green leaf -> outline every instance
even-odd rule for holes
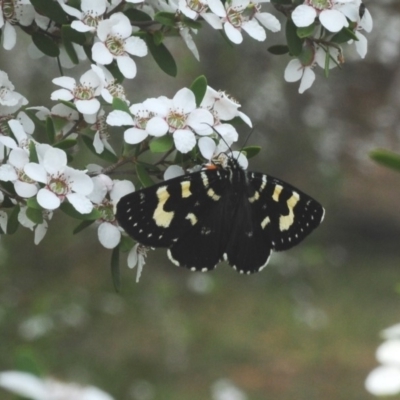
[[[63,41],[64,47],[67,54],[73,64],[78,65],[79,63],[79,59],[72,42],[67,39],[64,38]]]
[[[9,216],[7,224],[7,234],[14,234],[17,230],[19,226],[18,215],[20,210],[20,206],[18,205],[16,205]]]
[[[240,151],[244,153],[248,159],[255,157],[261,150],[261,146],[257,146],[256,145],[252,146],[249,146],[245,147]]]
[[[96,221],[94,220],[84,220],[86,221],[82,221],[78,226],[74,228],[73,233],[74,234],[76,234],[82,231],[91,225]]]
[[[70,42],[72,42],[76,43],[80,45],[84,45],[86,42],[86,35],[82,32],[80,32],[74,29],[69,25],[63,25],[61,29],[61,34],[62,38]]]
[[[207,88],[207,80],[205,76],[201,75],[194,80],[190,87],[190,90],[194,93],[196,101],[196,106],[199,107],[205,95]]]
[[[50,37],[38,31],[39,32],[34,32],[32,35],[32,40],[36,47],[45,54],[50,57],[58,57],[60,53],[60,51],[57,43],[53,41]]]
[[[400,154],[385,149],[379,148],[374,150],[369,153],[370,158],[377,162],[379,164],[397,171],[400,171]]]
[[[197,30],[202,28],[203,26],[201,22],[192,20],[186,17],[182,14],[181,17],[183,24],[188,27],[193,29],[197,29]]]
[[[36,197],[32,197],[26,200],[26,204],[28,207],[29,208],[40,210],[42,211],[42,208],[37,201]]]
[[[15,365],[17,370],[27,372],[33,375],[40,376],[44,373],[45,370],[42,365],[37,362],[39,358],[36,354],[32,347],[28,345],[27,347],[23,346],[19,346],[16,348],[14,356],[15,360]]]
[[[76,145],[77,143],[77,139],[69,138],[68,138],[54,144],[54,147],[57,148],[65,150],[70,148]]]
[[[300,38],[305,38],[313,35],[315,29],[315,25],[314,23],[310,25],[311,26],[297,28],[297,36]]]
[[[294,24],[292,20],[288,19],[286,25],[286,37],[289,49],[289,51],[291,55],[296,56],[300,55],[300,54],[302,50],[303,40],[298,37],[297,34],[297,28],[295,24]]]
[[[152,19],[148,14],[144,12],[134,8],[131,8],[126,10],[125,9],[124,13],[131,21],[132,22],[147,22],[152,21]]]
[[[139,180],[143,186],[144,187],[148,187],[154,185],[154,181],[151,178],[145,166],[139,163],[137,163],[136,166],[136,172],[139,179]]]
[[[174,142],[172,136],[168,135],[163,135],[165,136],[155,138],[149,142],[150,151],[153,153],[163,153],[168,151],[172,149],[174,145]]]
[[[147,34],[145,37],[145,40],[151,54],[158,65],[164,72],[173,77],[176,77],[177,73],[177,66],[175,61],[171,54],[164,44],[162,43],[157,46],[154,42],[153,38],[151,34]]]
[[[113,99],[112,106],[113,110],[118,110],[123,111],[129,114],[130,114],[129,105],[128,107],[127,103],[123,100],[119,98],[115,97]]]
[[[153,40],[155,45],[158,46],[163,43],[164,38],[164,34],[160,31],[155,31],[153,34]]]
[[[64,213],[73,218],[80,220],[95,220],[100,219],[102,215],[101,212],[96,209],[93,209],[90,213],[86,214],[82,214],[77,211],[73,206],[72,204],[67,202],[63,202],[60,206],[60,208]]]
[[[93,138],[90,137],[85,135],[81,135],[82,140],[88,149],[99,158],[111,163],[115,163],[118,161],[118,157],[110,151],[105,148],[104,149],[102,153],[97,153],[93,145]]]
[[[176,23],[176,14],[174,13],[165,12],[161,11],[161,12],[156,13],[154,17],[154,20],[166,26],[173,27],[175,27]]]
[[[121,236],[120,244],[119,244],[121,253],[122,252],[127,252],[131,250],[135,242],[128,236]]]
[[[40,224],[43,223],[43,215],[42,210],[39,210],[35,208],[30,208],[28,207],[26,211],[26,214],[29,219],[36,224]]]
[[[113,284],[116,291],[117,292],[121,291],[120,290],[121,285],[120,278],[119,257],[119,245],[113,249],[111,257],[111,272]]]
[[[31,3],[38,13],[42,15],[46,16],[55,22],[59,24],[64,24],[68,23],[67,17],[61,6],[57,2],[46,0],[31,0]]]
[[[292,0],[271,0],[271,3],[281,5],[292,5]]]
[[[105,66],[107,70],[111,73],[114,78],[118,83],[122,83],[124,81],[124,77],[119,69],[119,68],[116,62],[112,62],[111,64]]]
[[[59,100],[57,101],[72,109],[77,111],[77,109],[74,103],[72,102],[67,101],[63,100]]]
[[[271,54],[278,55],[283,55],[289,53],[289,47],[286,45],[273,45],[275,46],[271,46],[267,49]]]
[[[48,116],[46,119],[46,133],[50,144],[53,144],[55,140],[56,135],[54,123],[51,116]]]
[[[29,161],[34,163],[38,163],[39,162],[37,153],[35,143],[32,141],[30,141],[29,144]]]
[[[358,39],[354,32],[350,29],[346,27],[343,28],[343,29],[331,38],[331,42],[333,42],[339,44],[348,42],[349,40],[353,40],[358,41]]]

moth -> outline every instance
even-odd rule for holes
[[[167,248],[168,257],[175,265],[185,267],[193,271],[205,272],[215,269],[219,262],[224,260],[241,274],[250,274],[260,271],[267,265],[272,251],[286,250],[296,245],[312,232],[322,222],[324,215],[324,208],[311,197],[292,186],[278,179],[262,173],[247,171],[243,169],[236,158],[223,153],[200,171],[191,173],[162,182],[127,195],[121,198],[117,205],[116,217],[120,225],[134,240],[146,246]]]

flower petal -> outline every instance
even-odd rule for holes
[[[310,68],[305,68],[304,71],[299,88],[299,92],[300,94],[304,93],[305,90],[309,89],[312,85],[315,79],[315,75],[314,71]]]
[[[140,57],[146,56],[148,53],[148,49],[146,44],[144,40],[140,38],[135,36],[131,36],[125,40],[125,51],[132,55],[134,55]]]
[[[40,205],[44,208],[49,210],[53,210],[58,208],[60,206],[61,202],[59,198],[52,192],[45,188],[41,188],[37,194],[37,200]]]
[[[348,22],[345,16],[341,12],[337,10],[332,9],[330,10],[323,10],[319,16],[319,19],[321,23],[325,28],[331,32],[339,32],[343,27],[347,27],[348,26]]]
[[[24,198],[28,198],[32,197],[36,195],[38,191],[38,189],[37,184],[24,182],[17,180],[14,184],[14,186],[16,193],[20,196]]]
[[[384,396],[395,395],[400,392],[400,369],[392,366],[379,366],[370,372],[366,379],[365,384],[366,389],[371,393],[376,396]]]
[[[201,137],[198,141],[198,146],[201,153],[204,158],[209,161],[211,160],[217,147],[215,141],[209,137]]]
[[[92,47],[92,59],[96,62],[102,65],[106,65],[110,64],[113,60],[114,58],[113,56],[104,44],[104,43],[100,42],[96,42]]]
[[[243,40],[243,37],[240,31],[231,24],[229,22],[225,22],[224,26],[224,30],[227,36],[232,42],[236,44],[240,44]]]
[[[121,233],[119,229],[115,226],[108,222],[104,222],[102,223],[101,223],[98,229],[98,238],[100,242],[104,247],[108,249],[112,249],[116,247],[119,243],[121,238]]]
[[[124,132],[124,139],[126,143],[132,144],[136,144],[141,142],[147,138],[148,134],[145,130],[133,127],[128,129]]]
[[[147,122],[146,126],[146,130],[149,134],[153,136],[158,137],[165,135],[169,130],[169,128],[168,124],[163,118],[159,117],[153,117]]]
[[[242,24],[242,28],[253,38],[259,41],[263,41],[266,40],[266,33],[263,27],[259,25],[257,21],[253,19]]]
[[[134,121],[132,117],[127,113],[123,111],[119,110],[114,110],[108,114],[106,122],[110,125],[113,126],[134,125]]]
[[[76,193],[71,193],[66,196],[68,200],[73,206],[76,210],[82,214],[86,214],[90,213],[93,209],[93,205],[87,197],[83,195]]]
[[[295,82],[299,80],[300,80],[303,75],[303,67],[299,60],[297,59],[292,59],[288,64],[285,69],[284,73],[284,77],[285,81],[290,82]]]
[[[187,153],[193,149],[196,144],[196,140],[195,136],[192,131],[185,129],[187,130],[176,130],[173,135],[174,140],[176,149],[182,153]]]
[[[132,59],[128,56],[119,56],[115,59],[117,59],[117,64],[119,69],[124,76],[124,77],[128,79],[132,79],[136,76],[137,72],[137,68],[134,60]]]
[[[304,4],[296,7],[294,11],[292,12],[291,17],[293,21],[294,24],[298,27],[306,27],[311,25],[314,21],[317,15],[317,14],[316,10],[312,7]]]
[[[28,373],[15,371],[8,371],[0,373],[0,385],[1,387],[21,396],[34,399],[35,400],[40,399],[44,399],[48,397],[48,393],[42,380],[34,375]]]

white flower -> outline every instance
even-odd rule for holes
[[[37,150],[39,158],[39,163],[29,163],[25,165],[24,171],[30,178],[46,185],[37,192],[37,201],[44,209],[51,210],[57,209],[66,197],[76,210],[82,214],[90,213],[93,209],[93,205],[87,197],[93,190],[93,183],[89,176],[83,171],[77,170],[67,166],[67,157],[65,152],[59,149],[48,146],[38,145]]]
[[[216,123],[221,120],[228,121],[236,117],[240,117],[248,126],[252,127],[251,119],[246,115],[242,112],[238,110],[241,105],[222,91],[217,91],[208,86],[204,97],[200,106],[209,110],[213,113]]]
[[[379,396],[388,396],[395,395],[400,393],[400,324],[397,324],[382,331],[381,336],[386,339],[376,350],[376,359],[382,364],[371,371],[368,375],[365,382],[365,386],[368,391],[374,395]]]
[[[106,0],[82,0],[80,5],[81,11],[64,3],[62,0],[58,0],[58,2],[66,13],[73,16],[79,20],[71,22],[71,27],[76,30],[80,32],[94,32],[96,29],[99,23],[103,18],[103,15],[106,11],[107,4]]]
[[[371,15],[367,8],[365,9],[362,17],[357,21],[357,25],[355,30],[355,34],[358,40],[354,42],[356,49],[357,53],[359,54],[361,58],[365,58],[368,48],[368,43],[366,37],[359,31],[364,30],[368,33],[372,31],[373,27],[373,23]]]
[[[33,6],[31,5],[29,1],[13,0],[8,0],[7,2],[3,1],[0,4],[0,29],[2,29],[2,35],[3,49],[10,50],[16,45],[16,31],[13,25],[19,24],[23,26],[27,26],[31,25],[34,19],[35,13]]]
[[[16,140],[9,136],[4,135],[0,134],[0,143],[10,149],[14,149],[18,148],[24,149],[27,153],[29,150],[29,143],[34,140],[26,133],[21,123],[18,120],[12,119],[8,121],[8,125],[12,132],[12,133]]]
[[[29,157],[28,153],[24,149],[16,148],[11,150],[8,158],[7,163],[0,166],[0,181],[10,181],[14,184],[14,188],[18,196],[25,198],[29,198],[36,195],[38,191],[38,184],[27,176],[24,171],[24,167],[29,163]]]
[[[355,0],[305,0],[304,3],[296,7],[291,16],[292,20],[297,27],[306,27],[311,25],[318,16],[321,25],[331,32],[338,32],[345,27],[349,26],[347,19],[348,18],[352,21],[356,21],[358,17],[359,6]]]
[[[135,189],[132,182],[125,180],[111,180],[108,176],[101,174],[92,178],[93,184],[93,192],[87,197],[95,204],[95,208],[101,212],[102,216],[99,221],[98,234],[98,238],[100,242],[105,248],[110,249],[114,248],[119,244],[121,237],[121,230],[116,220],[114,210],[120,198],[134,191]]]
[[[196,138],[194,132],[200,135],[208,135],[213,132],[211,127],[214,122],[213,115],[207,110],[196,107],[195,97],[193,92],[187,88],[183,88],[176,93],[172,100],[162,97],[147,100],[146,105],[150,111],[162,118],[154,119],[152,129],[158,130],[164,134],[168,132],[173,133],[173,137],[176,149],[183,153],[186,153],[193,149],[196,144]]]
[[[55,134],[55,138],[58,140],[62,139],[68,132],[70,138],[78,136],[75,134],[71,134],[71,130],[76,124],[79,119],[79,114],[76,110],[69,107],[61,103],[54,106],[50,110],[45,107],[41,106],[35,107],[29,107],[28,109],[37,111],[36,116],[39,120],[44,121],[49,117],[51,117],[55,123],[54,122]]]
[[[89,70],[81,76],[79,85],[74,78],[68,77],[59,77],[52,80],[53,83],[64,88],[54,91],[51,95],[51,100],[62,100],[69,101],[73,100],[79,112],[85,115],[92,115],[98,112],[100,108],[100,103],[96,96],[100,95],[101,87],[101,83],[99,78],[93,70]]]
[[[42,223],[37,224],[30,220],[26,214],[28,207],[24,206],[21,206],[20,211],[18,215],[18,220],[21,225],[29,229],[34,231],[34,242],[37,246],[44,237],[47,232],[48,226],[47,221],[51,219],[53,215],[53,212],[44,210],[42,211],[43,221]]]
[[[125,78],[135,78],[137,70],[134,60],[130,58],[129,54],[141,57],[147,55],[147,45],[142,39],[131,35],[132,33],[132,27],[128,18],[123,13],[114,13],[109,19],[101,21],[98,26],[97,33],[99,41],[94,44],[92,48],[92,57],[95,62],[102,65],[109,65],[115,58],[119,69]]]
[[[145,259],[147,256],[147,251],[149,251],[149,248],[138,243],[136,243],[132,248],[128,255],[127,263],[129,268],[134,268],[136,265],[137,267],[136,282],[139,282],[140,277],[143,269],[143,267],[145,264]]]
[[[163,176],[164,180],[167,180],[172,179],[176,177],[184,175],[184,171],[182,167],[178,165],[170,165],[164,172]],[[199,141],[202,139],[208,138],[206,137],[205,138],[201,138]]]
[[[0,116],[3,116],[15,113],[19,109],[24,105],[29,104],[26,98],[20,94],[14,91],[14,86],[8,78],[8,74],[0,70]],[[1,17],[1,11],[0,14]]]
[[[83,386],[71,383],[66,383],[58,381],[52,378],[40,378],[29,373],[16,371],[5,371],[0,374],[0,387],[20,396],[35,400],[59,400],[63,399],[68,400],[114,400],[111,396],[105,392],[93,386]]]
[[[108,70],[102,65],[99,66],[91,64],[93,65],[91,67],[98,76],[101,82],[101,95],[105,101],[111,104],[114,98],[118,98],[124,100],[129,106],[129,102],[126,98],[125,90],[123,86],[119,83],[116,80]]]
[[[307,61],[302,61],[297,58],[290,61],[287,66],[284,72],[284,79],[288,82],[293,82],[300,81],[299,93],[303,93],[312,86],[316,76],[313,70],[316,65],[318,65],[322,68],[325,68],[325,61],[327,54],[321,47],[315,49],[310,47],[302,51],[305,56],[301,58]],[[334,68],[340,63],[339,58],[339,54],[338,49],[330,48],[330,53],[329,68]],[[336,63],[332,60],[337,60],[337,63]]]
[[[105,112],[102,108],[97,116],[96,123],[90,128],[96,131],[94,136],[93,145],[97,153],[100,154],[106,149],[112,153],[115,154],[114,150],[108,142],[109,136],[106,121]]]
[[[219,29],[223,28],[228,38],[235,44],[239,44],[243,41],[242,30],[246,31],[251,37],[259,41],[264,41],[266,38],[266,32],[260,23],[266,28],[274,32],[280,31],[281,26],[279,20],[270,13],[261,13],[259,3],[255,1],[245,0],[236,0],[226,1],[222,10],[220,6],[216,7],[216,3],[221,3],[220,0],[209,0],[208,4],[212,11],[221,18],[219,28],[217,22],[214,17],[211,22],[209,17],[207,21],[215,28]]]

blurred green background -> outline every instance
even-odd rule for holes
[[[313,87],[303,95],[297,94],[298,85],[284,82],[283,71],[290,58],[286,56],[272,56],[266,50],[270,45],[283,42],[283,33],[268,33],[267,43],[258,43],[246,36],[242,46],[228,46],[219,34],[206,26],[196,38],[202,61],[197,62],[177,38],[165,42],[178,62],[179,72],[176,79],[166,76],[149,57],[137,60],[138,76],[126,84],[132,104],[160,94],[170,97],[203,73],[213,88],[225,90],[237,99],[255,127],[249,143],[262,145],[263,150],[249,167],[284,179],[319,200],[326,207],[326,218],[321,227],[295,249],[272,257],[269,267],[259,274],[243,277],[224,265],[209,274],[194,273],[172,266],[163,250],[150,253],[139,284],[135,283],[136,271],[128,270],[122,257],[122,291],[114,292],[109,266],[111,253],[100,246],[94,227],[73,237],[72,230],[77,224],[57,212],[51,223],[47,236],[39,246],[34,246],[32,233],[22,228],[13,236],[4,236],[0,243],[0,370],[16,369],[27,365],[64,380],[96,385],[121,400],[222,400],[218,395],[220,387],[232,388],[231,396],[223,400],[265,399],[284,400],[361,400],[374,398],[364,390],[365,377],[377,364],[374,357],[380,330],[399,321],[400,250],[399,245],[400,217],[399,209],[400,175],[375,164],[368,158],[368,151],[380,146],[399,152],[400,126],[400,34],[400,5],[395,1],[365,2],[374,19],[374,31],[368,35],[369,52],[365,61],[348,55],[342,71],[332,70],[328,80],[319,69]],[[18,92],[30,99],[30,105],[53,106],[49,95],[55,88],[48,79],[58,76],[57,63],[51,59],[30,60],[26,53],[27,38],[19,34],[19,47],[9,52],[0,48],[0,69],[7,71]],[[85,65],[65,73],[76,78],[89,67]],[[242,142],[250,130],[242,126]],[[2,392],[1,399],[10,399],[9,393]],[[75,165],[82,168],[89,158]]]

